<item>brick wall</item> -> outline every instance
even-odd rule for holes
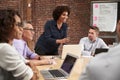
[[[35,29],[34,43],[35,42],[36,42],[38,38],[43,32],[44,25],[47,20],[52,19],[52,12],[55,7],[59,5],[65,4],[69,6],[70,6],[71,10],[71,13],[67,22],[69,27],[68,30],[68,37],[70,37],[71,42],[70,40],[69,44],[78,44],[78,43],[80,39],[81,38],[85,36],[87,36],[88,28],[89,30],[90,20],[90,7],[91,1],[94,1],[92,0],[0,0],[0,9],[3,8],[13,8],[19,10],[20,13],[22,17],[22,19],[26,20],[31,19],[32,23],[33,21],[33,25]],[[31,8],[31,9],[31,13],[29,12],[25,12],[29,9],[28,8],[28,3],[26,2],[31,2],[31,7],[30,6],[29,8]],[[100,1],[98,0],[93,0],[96,1]],[[110,41],[113,42],[113,41],[114,40]],[[105,0],[107,1],[109,0]],[[29,15],[31,14],[31,16]],[[102,35],[104,35],[103,33]],[[111,33],[110,35],[112,35]],[[107,41],[109,41],[108,39]],[[31,18],[28,18],[29,17]]]
[[[33,16],[33,20],[36,20],[32,22],[36,22],[34,24],[36,27],[35,42],[39,36],[40,35],[42,34],[44,25],[47,20],[52,19],[52,12],[55,7],[62,4],[66,4],[66,5],[70,6],[71,10],[71,13],[67,22],[69,27],[68,30],[68,36],[69,36],[71,41],[70,42],[71,44],[75,43],[74,44],[79,42],[79,39],[84,36],[87,36],[87,31],[90,20],[90,0],[43,0],[45,1],[40,0],[36,0],[35,2],[34,0],[34,6],[35,4],[34,8],[35,6],[33,13],[35,16]]]
[[[41,34],[42,34],[45,22],[50,19],[52,19],[52,12],[55,7],[59,5],[65,4],[69,6],[70,6],[71,10],[71,13],[67,22],[69,27],[68,30],[68,37],[70,37],[71,42],[70,40],[69,44],[78,44],[78,43],[80,39],[81,38],[85,36],[87,36],[88,28],[89,30],[90,20],[90,7],[91,7],[90,5],[92,0],[43,0],[45,1],[41,0],[34,0],[33,6],[34,4],[33,8],[32,6],[33,10],[32,12],[33,16],[32,19],[34,23],[34,26],[36,30],[36,32],[34,40],[36,43],[36,41]],[[93,0],[96,1],[100,1],[98,0]],[[105,41],[107,42],[106,39]],[[102,35],[104,35],[103,33]]]
[[[44,25],[47,20],[52,19],[52,12],[56,6],[65,4],[66,5],[70,6],[71,10],[71,13],[67,22],[68,24],[68,37],[70,37],[70,41],[69,44],[78,44],[79,41],[81,37],[86,36],[87,36],[87,31],[89,26],[88,26],[90,22],[90,0],[43,0],[45,1],[39,0],[35,0],[33,5],[34,9],[32,12],[35,16],[33,16],[33,20],[36,31],[35,38],[34,38],[35,40],[34,41],[36,42],[38,38],[43,32]],[[62,46],[60,46],[59,51],[60,54],[61,52]]]

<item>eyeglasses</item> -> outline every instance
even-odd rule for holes
[[[18,22],[14,24],[19,27],[23,27],[23,23],[22,22]]]
[[[34,32],[34,29],[24,28],[22,29],[27,30],[29,30]]]

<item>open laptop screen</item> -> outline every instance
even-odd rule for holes
[[[66,57],[61,67],[61,68],[69,74],[71,71],[73,67],[73,66],[75,63],[77,59],[77,58],[70,55],[66,55]]]

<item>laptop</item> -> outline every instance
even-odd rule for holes
[[[78,57],[74,55],[68,53],[66,56],[66,57],[63,62],[60,68],[60,69],[44,70],[41,70],[40,72],[43,76],[45,80],[49,80],[60,79],[67,79],[69,77],[70,73],[72,70]]]
[[[103,52],[108,52],[109,49],[107,48],[96,48],[95,51],[94,55],[96,55]]]
[[[63,59],[65,59],[67,53],[70,53],[75,55],[79,57],[81,56],[81,54],[82,46],[78,44],[66,44],[68,45],[63,45],[63,47],[61,57]]]

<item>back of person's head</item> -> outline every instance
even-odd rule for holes
[[[20,16],[17,11],[10,9],[4,9],[0,10],[0,42],[7,42],[7,44],[10,37],[12,31],[14,27],[15,23],[16,22],[14,16],[15,18],[15,15],[19,16],[20,18]]]
[[[54,10],[52,15],[54,20],[57,21],[63,12],[68,12],[68,17],[70,13],[70,8],[67,6],[57,6]]]
[[[96,30],[95,31],[98,35],[99,33],[99,28],[95,26],[90,26],[90,29]]]

